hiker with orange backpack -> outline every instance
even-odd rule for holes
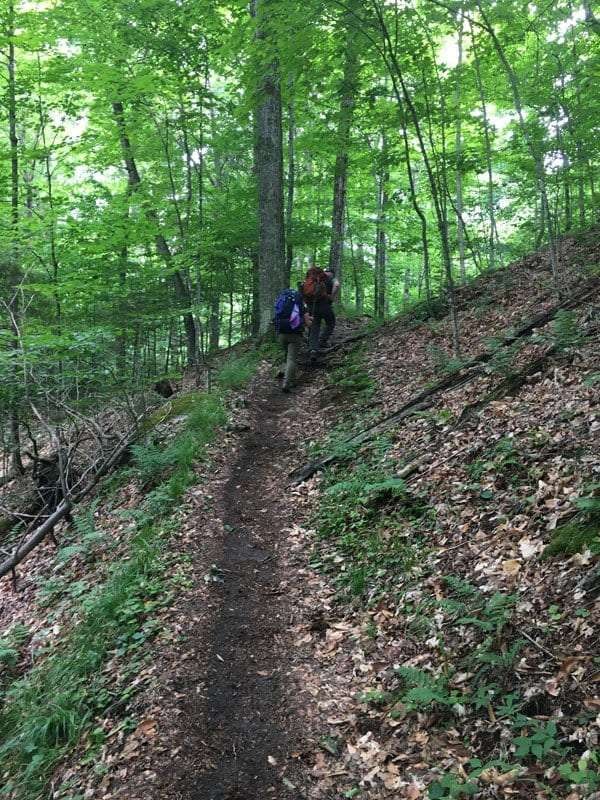
[[[310,267],[302,287],[302,293],[306,304],[313,319],[309,337],[309,354],[312,362],[316,361],[319,349],[324,349],[335,328],[336,319],[332,304],[336,299],[339,292],[339,283],[331,271],[326,271],[318,267]],[[323,332],[321,332],[321,322],[326,323]]]
[[[282,391],[287,394],[295,383],[298,356],[302,342],[305,327],[310,327],[312,319],[304,302],[303,295],[299,290],[285,289],[280,293],[275,302],[275,313],[274,320],[276,332],[286,354],[286,363],[283,376]]]

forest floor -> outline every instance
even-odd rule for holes
[[[462,359],[450,357],[451,327],[442,308],[435,317],[413,313],[371,331],[364,320],[340,324],[338,340],[368,330],[364,342],[328,354],[324,369],[306,370],[296,392],[282,395],[270,364],[263,362],[247,390],[229,399],[229,421],[194,470],[194,476],[166,532],[165,584],[149,593],[150,579],[140,587],[144,602],[132,609],[129,639],[110,652],[101,671],[116,700],[102,704],[76,751],[56,772],[49,797],[73,800],[296,800],[482,798],[599,799],[600,658],[598,649],[600,482],[600,296],[598,236],[593,234],[563,241],[563,293],[577,301],[515,340],[520,326],[556,305],[546,253],[538,253],[459,289]],[[98,554],[78,553],[63,577],[64,564],[50,544],[31,562],[16,598],[3,586],[3,613],[31,629],[18,668],[26,672],[39,638],[51,654],[73,615],[58,577],[74,597],[87,591],[86,573],[126,554],[129,528],[124,513],[139,514],[149,487],[129,470],[116,493],[94,505],[95,527],[111,534],[111,550],[103,537]],[[289,474],[312,459],[330,458],[329,468],[295,485]],[[404,416],[392,416],[424,392],[429,395]],[[20,800],[38,795],[4,793]],[[48,614],[48,597],[60,606]]]

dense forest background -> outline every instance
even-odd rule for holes
[[[194,371],[212,351],[268,329],[273,299],[281,288],[297,281],[311,263],[332,267],[342,280],[344,304],[382,319],[415,302],[433,303],[441,296],[452,311],[454,286],[485,270],[497,269],[534,247],[548,246],[556,295],[561,293],[560,234],[594,224],[598,215],[600,14],[589,3],[450,0],[316,2],[312,0],[254,0],[250,3],[203,0],[50,0],[5,0],[0,16],[1,87],[0,126],[0,368],[2,431],[7,455],[18,469],[27,419],[87,405],[185,367]]]

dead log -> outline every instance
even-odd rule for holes
[[[89,494],[97,484],[99,480],[120,464],[139,434],[139,425],[133,433],[121,441],[104,462],[98,466],[89,480],[83,487],[66,499],[63,499],[54,512],[32,530],[26,531],[18,545],[10,556],[0,563],[0,579],[11,572],[14,581],[16,568],[37,546],[41,544],[59,522],[69,516],[72,508]]]
[[[465,362],[457,372],[443,378],[414,397],[366,430],[344,441],[343,446],[351,447],[366,441],[393,427],[406,418],[430,405],[435,396],[468,383],[482,373],[484,365],[493,358],[495,351],[490,350]],[[587,282],[574,294],[519,326],[513,333],[502,338],[500,346],[510,346],[518,340],[530,336],[534,330],[544,326],[554,319],[559,311],[577,307],[597,291],[600,286],[600,279],[594,278]],[[301,483],[326,467],[340,460],[340,455],[332,454],[324,458],[313,461],[294,471],[289,475],[294,485]]]
[[[526,365],[526,367],[519,372],[509,375],[492,389],[491,391],[480,400],[465,407],[462,412],[455,427],[459,428],[470,418],[492,402],[502,399],[503,397],[515,394],[526,384],[531,376],[543,370],[557,351],[557,347],[552,347],[541,356]]]

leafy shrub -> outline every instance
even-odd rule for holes
[[[552,327],[551,340],[559,351],[566,350],[577,346],[581,344],[585,337],[581,330],[578,322],[576,312],[563,309],[558,311],[552,323]]]
[[[544,557],[563,554],[572,555],[589,548],[594,554],[600,553],[600,497],[596,496],[600,488],[600,484],[593,484],[585,488],[589,495],[577,498],[574,503],[579,512],[572,521],[555,529],[550,542],[544,550]]]
[[[255,351],[250,353],[228,359],[222,367],[218,371],[216,379],[217,385],[226,390],[238,389],[244,387],[255,372],[258,361],[261,356],[261,352]]]

